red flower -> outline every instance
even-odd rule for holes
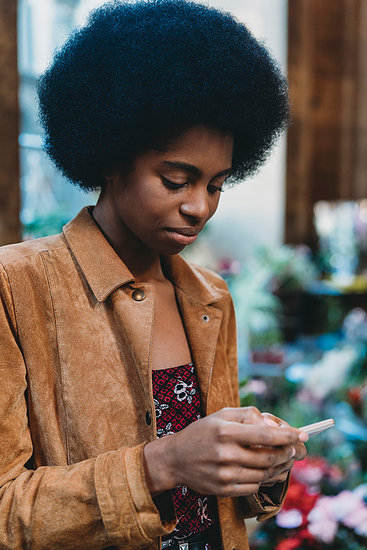
[[[291,482],[289,488],[283,507],[286,510],[297,508],[303,514],[305,522],[308,514],[311,510],[320,496],[319,493],[310,493],[306,485],[298,481],[291,479]]]
[[[307,543],[310,547],[314,547],[315,539],[307,529],[302,529],[301,531],[297,532],[296,536],[284,539],[278,543],[274,550],[293,550],[297,549],[304,548],[304,543]]]
[[[294,550],[298,548],[300,548],[300,544],[302,544],[302,541],[297,537],[291,537],[293,538],[288,538],[281,541],[275,548],[275,550]]]
[[[360,405],[363,401],[363,395],[360,387],[350,387],[348,391],[348,398],[352,405]]]

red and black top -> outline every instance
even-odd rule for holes
[[[189,364],[167,369],[153,370],[153,394],[156,413],[158,438],[177,432],[193,422],[201,418],[202,414],[200,395],[194,364]],[[171,534],[164,537],[164,539],[175,538],[180,538],[199,533],[212,526],[217,522],[217,510],[215,497],[200,494],[185,486],[172,489],[172,497],[178,521],[174,530]]]

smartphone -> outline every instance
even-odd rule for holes
[[[308,425],[298,428],[302,431],[308,434],[309,436],[318,434],[322,432],[323,431],[335,426],[335,421],[332,419],[328,419]]]

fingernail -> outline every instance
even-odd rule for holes
[[[299,434],[299,439],[301,442],[305,442],[308,441],[309,437],[309,435],[305,432],[300,431]]]
[[[273,426],[278,427],[278,424],[274,421],[271,419],[267,417],[264,417],[264,422],[269,425],[275,427]]]
[[[296,452],[296,450],[293,446],[292,449],[292,451],[291,458],[295,456]]]

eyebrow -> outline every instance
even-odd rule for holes
[[[202,177],[202,171],[197,167],[188,163],[181,162],[177,161],[163,161],[159,164],[163,167],[166,167],[179,169],[188,172],[197,177]],[[232,168],[228,168],[217,173],[212,179],[222,176],[232,174]]]

